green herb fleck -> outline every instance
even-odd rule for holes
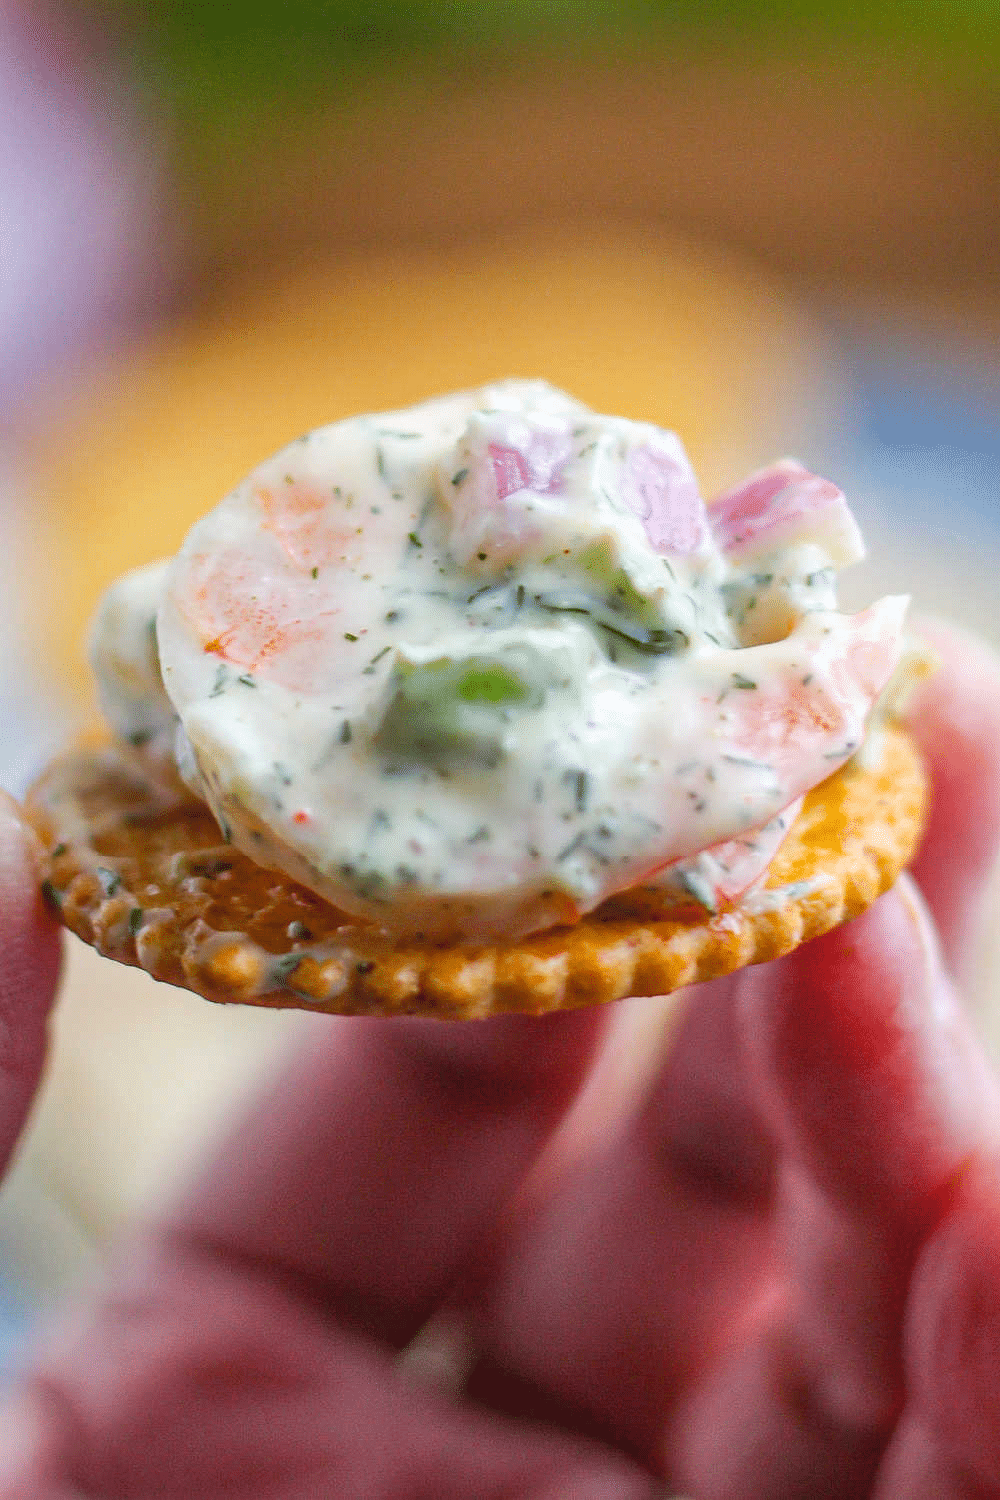
[[[68,848],[65,842],[59,844],[53,849],[52,853],[53,857],[58,857],[64,854]]]
[[[344,639],[348,641],[354,643],[359,639],[358,635],[348,632],[344,632]]]
[[[586,771],[580,770],[573,772],[566,772],[567,778],[573,781],[576,810],[581,813],[586,809],[589,793],[589,786],[590,778]]]
[[[133,937],[137,934],[141,927],[143,921],[144,913],[143,909],[137,906],[132,908],[129,913],[128,920],[128,930]]]
[[[597,620],[597,624],[600,629],[627,642],[632,648],[644,655],[658,655],[673,654],[691,644],[687,633],[679,629],[673,630],[659,628],[644,630],[640,627],[630,630],[623,627],[613,626],[604,621]],[[591,613],[587,610],[577,609],[569,612],[584,613]],[[545,605],[548,609],[553,606]]]
[[[41,889],[45,900],[57,909],[61,909],[63,902],[63,895],[53,884],[49,879],[42,882]]]
[[[824,758],[829,759],[841,759],[852,755],[857,749],[857,741],[848,741],[841,749],[831,752],[825,753]]]
[[[380,870],[356,870],[354,880],[354,888],[363,900],[382,901],[387,900],[388,881]]]
[[[228,675],[227,669],[225,665],[220,665],[217,669],[214,684],[209,696],[213,698],[222,694],[225,687]]]
[[[756,690],[758,686],[757,682],[749,678],[738,672],[734,672],[731,676],[731,681],[734,688],[746,690]]]
[[[272,974],[276,980],[287,980],[301,964],[305,955],[297,953],[276,956],[272,964]]]
[[[453,475],[451,481],[454,487],[460,485],[468,475],[468,467],[459,470]]]
[[[722,757],[728,763],[740,765],[750,768],[767,772],[773,774],[773,767],[768,763],[756,760],[752,758],[729,753],[725,753]]]
[[[478,560],[483,561],[487,559],[488,554],[485,552],[478,552],[477,555]]]
[[[311,568],[311,576],[313,580],[319,579],[318,578],[319,569],[317,565]]]
[[[342,724],[339,736],[340,743],[345,744],[350,742],[352,737],[352,730],[350,721],[345,719]]]
[[[363,675],[373,675],[375,670],[376,665],[392,648],[387,645],[374,656],[364,671]]]
[[[408,534],[408,539],[411,545],[419,549],[422,548],[422,542],[415,531],[410,531]]]
[[[252,688],[256,688],[257,684],[252,676],[248,674],[238,676],[237,681],[245,686]]]
[[[583,845],[585,836],[582,831],[576,835],[574,839],[559,852],[557,856],[557,861],[562,862],[575,852]]]

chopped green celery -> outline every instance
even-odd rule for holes
[[[501,655],[473,655],[463,658],[441,657],[421,664],[398,657],[390,684],[389,703],[375,737],[378,748],[389,760],[424,763],[439,767],[466,765],[495,766],[504,756],[504,730],[510,709],[529,710],[540,707],[554,679],[552,662],[526,644],[508,649]]]
[[[597,586],[600,594],[591,603],[590,612],[598,625],[630,643],[642,653],[650,655],[674,654],[690,644],[690,635],[666,610],[665,588],[658,586],[653,597],[641,592],[619,557],[617,548],[612,538],[603,538],[588,547],[580,556],[580,565],[585,573]]]
[[[642,624],[651,625],[663,624],[661,620],[650,617],[659,613],[651,601],[640,593],[627,571],[618,560],[615,547],[608,537],[592,544],[581,554],[580,561],[584,571],[597,583],[607,607],[617,613],[633,617]]]
[[[466,702],[475,703],[504,704],[523,702],[527,695],[525,684],[509,670],[499,665],[486,666],[469,666],[458,682],[458,696]]]

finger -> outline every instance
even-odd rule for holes
[[[970,1474],[964,1463],[958,1462],[942,1447],[936,1438],[917,1422],[904,1417],[892,1439],[872,1492],[872,1500],[986,1500],[996,1489],[984,1489],[982,1482]]]
[[[785,1291],[749,1345],[706,1382],[675,1429],[683,1449],[682,1474],[689,1484],[697,1474],[707,1496],[819,1493],[833,1497],[867,1494],[903,1403],[904,1385],[900,1348],[907,1291],[919,1248],[949,1205],[962,1164],[989,1139],[997,1106],[996,1088],[934,951],[933,936],[912,888],[904,884],[856,921],[803,949],[772,969],[748,976],[743,993],[750,1059],[784,1159],[777,1228]]]
[[[786,1155],[822,1191],[846,1210],[900,1213],[921,1208],[932,1184],[945,1178],[983,1128],[996,1096],[996,1082],[943,970],[936,935],[918,891],[906,875],[864,915],[791,954],[779,964],[748,972],[742,994],[744,1028],[762,1105]]]
[[[59,941],[55,922],[44,909],[39,890],[39,878],[32,850],[31,837],[19,817],[14,803],[0,791],[0,1169],[1,1173],[17,1140],[37,1088],[45,1056],[47,1020],[55,992],[59,965]]]
[[[541,1414],[622,1447],[656,1466],[662,1464],[665,1412],[745,1323],[765,1285],[768,1250],[766,1219],[772,1185],[773,1149],[746,1089],[736,1012],[740,977],[711,982],[691,990],[674,1045],[640,1110],[584,1161],[576,1163],[516,1227],[481,1306],[475,1336],[481,1353],[469,1387],[476,1398],[514,1414]]]
[[[921,1252],[915,1271],[906,1319],[904,1349],[910,1403],[905,1433],[887,1460],[882,1500],[938,1495],[945,1500],[1000,1493],[1000,1386],[996,1377],[1000,1341],[1000,1164],[994,1154],[973,1161],[957,1186],[952,1202]]]
[[[0,1500],[68,1500],[71,1495],[170,1500],[309,1500],[322,1496],[403,1496],[433,1500],[509,1500],[514,1495],[540,1500],[654,1500],[650,1477],[608,1451],[535,1428],[506,1423],[406,1379],[386,1350],[331,1324],[327,1316],[261,1270],[192,1251],[167,1258],[158,1253],[123,1268],[117,1285],[23,1384],[0,1429]]]
[[[1000,850],[1000,661],[990,646],[958,628],[938,621],[920,621],[919,630],[942,659],[941,667],[917,692],[907,713],[907,721],[928,763],[932,782],[932,801],[927,831],[913,868],[941,933],[946,958],[953,971],[960,974],[973,944],[987,882]]]
[[[458,1025],[424,1020],[342,1021],[276,1080],[185,1199],[171,1212],[165,1232],[296,1279],[358,1326],[398,1345],[408,1340],[442,1298],[484,1237],[578,1090],[607,1020],[599,1010],[542,1017],[507,1017]]]

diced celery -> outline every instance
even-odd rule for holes
[[[528,695],[525,684],[507,668],[498,665],[468,667],[458,684],[458,696],[467,703],[506,704],[523,702]]]
[[[391,682],[391,698],[376,736],[376,745],[389,760],[414,761],[440,766],[455,764],[496,766],[504,754],[504,731],[509,711],[540,708],[553,675],[550,664],[528,646],[505,652],[503,660],[484,654],[460,658],[442,657],[421,663],[398,659]]]

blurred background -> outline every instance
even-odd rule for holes
[[[1000,467],[1000,11],[992,1],[888,0],[875,10],[824,0],[615,0],[396,0],[90,0],[0,0],[0,782],[19,791],[47,752],[94,714],[82,641],[95,598],[119,571],[175,548],[188,525],[264,455],[310,425],[504,374],[544,375],[597,405],[678,429],[710,490],[789,450],[845,487],[869,539],[872,558],[846,586],[850,603],[898,589],[1000,641],[995,607]],[[0,1206],[0,1369],[16,1360],[38,1318],[84,1278],[108,1233],[161,1194],[265,1067],[318,1018],[215,1009],[72,945],[46,1090]],[[606,1086],[622,1102],[660,1038],[665,1007],[623,1005]],[[973,977],[973,1003],[993,1046],[1000,1032],[1000,916]]]

